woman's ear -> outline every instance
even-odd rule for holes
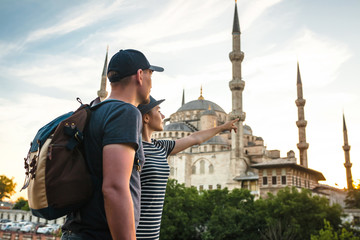
[[[143,115],[143,120],[144,124],[147,124],[149,122],[150,118],[150,117],[147,113]]]

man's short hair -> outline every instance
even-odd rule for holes
[[[118,83],[124,86],[128,84],[130,82],[132,75],[121,78],[121,74],[120,76],[119,73],[115,71],[110,71],[107,75],[108,78],[111,83]]]

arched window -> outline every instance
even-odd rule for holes
[[[205,162],[206,161],[202,160],[200,162],[200,174],[204,174],[205,172]]]
[[[212,164],[210,164],[209,167],[209,173],[212,174],[213,174],[214,170],[214,168]]]
[[[196,166],[194,164],[192,167],[192,174],[196,174]]]

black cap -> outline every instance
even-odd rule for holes
[[[156,106],[160,104],[164,101],[166,100],[164,99],[156,101],[158,100],[155,100],[151,95],[150,97],[150,102],[147,104],[142,104],[138,105],[138,108],[142,114],[146,114],[147,113]]]
[[[121,50],[112,57],[109,63],[108,68],[108,73],[111,71],[115,71],[118,73],[112,81],[117,81],[125,77],[130,76],[136,73],[140,69],[144,70],[148,69],[160,72],[164,71],[163,67],[154,66],[150,65],[149,61],[146,58],[144,54],[139,51],[131,49],[127,49],[125,50]]]

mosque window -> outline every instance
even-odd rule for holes
[[[263,185],[268,185],[268,180],[267,176],[263,176]]]
[[[200,174],[204,174],[205,172],[205,162],[206,161],[202,160],[200,162]]]
[[[183,134],[182,132],[181,137],[184,137],[184,133]]]
[[[194,164],[192,167],[192,174],[196,174],[196,166]]]
[[[204,188],[203,185],[200,185],[199,187],[199,191],[203,191]]]
[[[212,146],[212,150],[214,153],[215,150],[215,146]]]
[[[286,185],[286,176],[282,175],[284,176],[281,176],[281,181],[282,185]]]
[[[212,164],[210,164],[209,167],[209,173],[212,174],[214,173],[214,168]]]
[[[263,171],[263,176],[267,176],[267,170],[265,168]]]
[[[272,185],[276,185],[277,183],[277,176],[272,176]]]
[[[207,152],[207,146],[204,146],[204,152]]]
[[[217,184],[217,189],[220,190],[221,189],[221,185],[219,184]]]
[[[212,190],[213,188],[212,184],[211,186],[210,184],[208,187],[209,190]]]
[[[299,178],[299,187],[301,187],[301,178]]]

